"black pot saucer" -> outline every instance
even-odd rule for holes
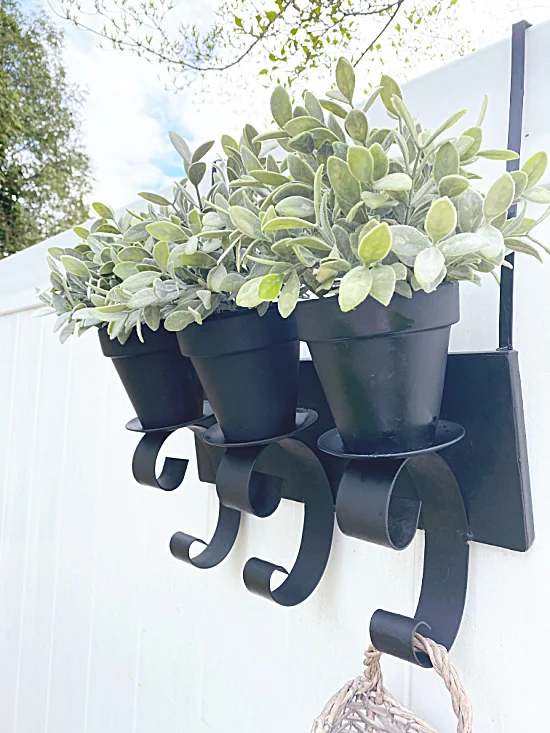
[[[438,424],[434,442],[423,448],[404,452],[396,450],[396,452],[367,454],[350,453],[346,451],[339,433],[336,428],[329,430],[318,438],[318,448],[325,453],[344,459],[400,459],[438,451],[450,446],[462,439],[465,434],[465,429],[457,423],[441,420]]]
[[[241,448],[259,446],[264,445],[284,439],[289,438],[313,425],[318,418],[318,414],[314,410],[306,408],[297,408],[296,415],[296,425],[294,430],[284,434],[259,440],[240,442],[226,440],[218,422],[212,425],[202,436],[205,443],[216,447],[231,448]]]
[[[168,432],[172,432],[178,429],[195,425],[207,427],[203,422],[211,419],[213,415],[213,412],[209,402],[205,400],[203,404],[203,415],[193,420],[179,424],[170,426],[144,429],[138,417],[135,417],[126,424],[126,429],[133,432],[138,432],[147,434],[151,433]]]

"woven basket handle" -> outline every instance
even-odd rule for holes
[[[472,707],[455,668],[452,664],[447,649],[437,644],[432,640],[415,634],[415,651],[426,653],[429,657],[434,669],[443,680],[450,693],[454,712],[458,720],[457,733],[472,733],[473,719]],[[365,676],[372,686],[371,690],[375,693],[377,703],[381,704],[384,698],[383,687],[383,680],[380,662],[382,654],[371,644],[365,654]]]

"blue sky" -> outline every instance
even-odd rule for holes
[[[214,138],[218,143],[210,153],[213,159],[219,147],[220,135],[225,132],[238,137],[244,123],[250,121],[260,129],[269,123],[269,96],[254,68],[240,68],[230,82],[213,80],[205,91],[196,85],[177,93],[165,90],[158,68],[131,54],[100,48],[93,36],[57,19],[46,0],[38,0],[66,32],[65,61],[70,78],[86,90],[87,95],[83,111],[83,131],[87,150],[91,158],[95,179],[93,200],[100,200],[118,207],[135,200],[138,190],[156,191],[168,186],[173,178],[182,175],[179,160],[168,139],[168,131],[174,129],[185,137],[192,146]],[[550,16],[550,0],[460,0],[466,22],[482,34],[482,43],[489,43],[505,33],[507,26],[522,15],[536,22]],[[192,15],[193,22],[205,26],[220,0],[179,0],[180,11]],[[37,0],[25,0],[28,7],[36,7]],[[323,80],[321,91],[327,86]]]

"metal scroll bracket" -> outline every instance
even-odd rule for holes
[[[156,464],[160,450],[168,437],[177,430],[185,427],[192,430],[196,437],[197,451],[201,450],[202,434],[216,421],[206,402],[204,416],[194,421],[170,428],[145,431],[136,419],[128,422],[127,429],[144,433],[133,455],[132,469],[135,480],[142,485],[148,486],[166,491],[172,491],[178,488],[184,480],[189,461],[185,459],[167,457],[159,476],[156,472]],[[218,519],[214,533],[209,543],[182,532],[175,533],[170,540],[170,551],[174,557],[201,569],[207,569],[216,566],[228,555],[234,544],[238,533],[240,522],[240,513],[220,504]],[[210,471],[215,476],[217,452],[202,449],[203,459],[210,461]],[[205,549],[197,555],[191,555],[191,546],[195,543],[205,544]]]
[[[304,520],[300,546],[294,566],[288,571],[280,565],[255,557],[248,560],[243,571],[243,579],[248,590],[282,606],[293,606],[302,602],[315,590],[323,575],[330,554],[334,524],[334,505],[332,492],[324,469],[316,454],[307,444],[296,437],[281,437],[255,445],[227,447],[218,467],[216,481],[218,495],[222,506],[237,512],[243,511],[261,519],[274,513],[284,498],[304,503]],[[272,577],[277,570],[288,576],[277,588],[272,589]]]

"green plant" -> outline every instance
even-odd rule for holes
[[[485,98],[477,124],[452,137],[442,136],[459,122],[466,110],[457,111],[434,131],[423,128],[404,104],[401,90],[395,81],[386,75],[370,98],[359,107],[354,106],[355,72],[343,57],[336,66],[336,87],[320,100],[306,91],[303,105],[293,106],[286,91],[278,86],[271,96],[271,111],[278,128],[253,137],[252,145],[271,140],[283,153],[268,156],[263,162],[225,141],[230,186],[239,186],[244,194],[263,199],[253,223],[259,249],[270,249],[269,257],[255,259],[267,268],[261,277],[249,278],[237,294],[237,305],[254,308],[260,301],[278,300],[280,314],[288,316],[305,290],[319,297],[337,292],[342,311],[352,310],[370,295],[387,306],[395,292],[409,298],[414,290],[434,291],[444,280],[465,280],[477,283],[484,272],[497,276],[508,252],[525,253],[541,259],[540,249],[549,250],[532,236],[533,229],[549,214],[549,210],[536,220],[526,216],[527,203],[550,204],[550,191],[538,185],[547,165],[546,153],[536,153],[517,171],[502,173],[484,195],[473,184],[481,177],[470,168],[480,158],[501,161],[518,158],[514,151],[482,149],[482,128],[487,102]],[[367,113],[379,96],[392,125],[379,129],[370,127]],[[244,163],[246,175],[238,173]]]
[[[223,162],[215,167],[213,187],[202,197],[199,189],[207,174],[207,165],[202,159],[214,145],[212,141],[202,144],[192,154],[182,137],[170,132],[172,143],[182,158],[187,177],[174,185],[172,202],[157,193],[140,193],[150,204],[144,214],[127,211],[118,219],[111,207],[96,202],[92,207],[99,216],[88,229],[79,226],[73,230],[82,240],[72,248],[50,248],[48,258],[50,269],[50,287],[38,294],[45,307],[40,314],[58,314],[54,329],[59,330],[62,342],[75,332],[81,334],[89,328],[106,326],[110,336],[124,343],[134,328],[142,340],[142,323],[156,330],[162,320],[168,330],[181,330],[194,321],[200,323],[213,312],[236,309],[235,296],[241,285],[259,271],[253,257],[263,251],[257,248],[250,227],[245,224],[246,216],[255,217],[254,206],[244,191],[237,190],[231,194],[227,184]],[[239,216],[244,232],[236,228],[232,219]],[[253,134],[246,130],[247,140]]]

